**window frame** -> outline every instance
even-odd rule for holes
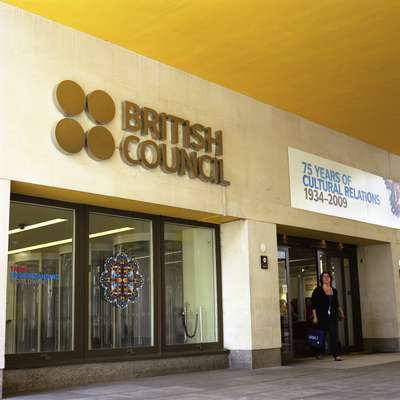
[[[164,240],[165,224],[179,224],[189,226],[210,228],[214,230],[215,262],[216,293],[217,299],[217,329],[218,339],[216,342],[200,343],[173,345],[168,345],[166,339],[166,329],[163,330],[162,339],[162,351],[166,353],[183,353],[187,351],[214,351],[223,348],[223,327],[222,304],[222,293],[221,270],[220,236],[220,229],[219,225],[183,219],[179,219],[168,217],[163,217],[161,223],[161,244],[160,242],[161,258],[162,302],[162,317],[163,315],[162,325],[164,328],[166,315],[165,288],[164,257],[165,251]]]
[[[67,361],[72,360],[80,356],[82,343],[77,333],[78,322],[81,318],[81,311],[79,308],[79,302],[81,301],[82,291],[81,283],[78,277],[78,270],[80,263],[80,256],[82,243],[77,239],[82,229],[81,219],[82,209],[80,205],[60,201],[56,201],[28,196],[11,194],[11,202],[16,202],[25,203],[33,205],[55,207],[67,209],[74,211],[73,252],[74,250],[74,350],[62,352],[47,352],[25,353],[5,354],[5,360],[6,368],[14,368],[23,365],[34,365],[48,362],[58,361],[63,363]]]
[[[223,343],[222,288],[221,271],[220,226],[216,224],[110,208],[69,202],[11,193],[11,202],[18,202],[69,209],[74,211],[74,280],[75,287],[74,298],[74,350],[66,352],[48,352],[5,354],[5,369],[13,369],[97,362],[109,362],[161,358],[179,356],[192,356],[198,354],[212,354],[224,352]],[[96,213],[148,220],[152,225],[153,277],[153,331],[153,346],[116,349],[89,349],[89,270],[88,266],[89,254],[89,213]],[[218,341],[213,343],[172,345],[166,345],[166,334],[164,329],[166,306],[165,302],[164,252],[164,223],[169,223],[214,228],[215,247],[216,289],[217,301]]]
[[[87,292],[85,296],[85,304],[83,305],[86,311],[86,323],[83,324],[86,331],[84,334],[84,348],[85,352],[84,356],[89,358],[93,357],[122,356],[127,354],[131,356],[147,354],[154,354],[160,352],[160,347],[158,335],[158,328],[159,320],[158,315],[159,311],[156,305],[159,282],[159,275],[157,271],[158,265],[158,255],[156,249],[156,242],[154,238],[158,221],[156,216],[145,214],[120,210],[117,210],[94,206],[86,206],[87,210],[85,223],[86,229],[85,236],[86,240],[85,247],[87,250],[84,255],[85,259],[83,263],[87,269],[84,276],[84,284]],[[153,336],[153,346],[141,347],[131,347],[112,349],[89,349],[89,325],[90,321],[89,314],[89,271],[88,267],[89,263],[89,218],[91,213],[147,220],[151,223],[152,234],[153,260],[153,307],[154,311]]]

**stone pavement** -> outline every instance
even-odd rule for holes
[[[342,362],[335,362],[328,358],[322,361],[312,360],[301,360],[289,366],[278,367],[255,370],[222,370],[136,379],[122,382],[65,389],[60,391],[10,397],[16,400],[126,400],[130,399],[151,400],[163,399],[172,400],[248,400],[256,400],[319,399],[330,400],[339,399],[343,400],[358,399],[400,399],[400,353],[392,354],[357,355],[349,356]]]

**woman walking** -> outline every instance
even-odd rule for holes
[[[314,324],[318,324],[319,329],[323,330],[325,334],[329,336],[329,348],[332,355],[336,361],[342,361],[340,354],[340,347],[338,341],[338,324],[339,318],[344,320],[344,314],[342,309],[339,304],[337,290],[332,287],[332,275],[328,272],[323,272],[320,276],[320,286],[314,289],[312,296],[312,306],[313,320]],[[325,348],[325,339],[317,354],[317,358],[322,359]]]

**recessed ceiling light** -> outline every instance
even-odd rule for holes
[[[133,230],[136,228],[128,227],[123,227],[125,228],[120,228],[106,231],[90,234],[89,233],[89,238],[91,239],[103,236],[111,235],[117,233],[119,233],[127,231]]]
[[[56,241],[30,246],[23,248],[8,251],[8,255],[16,254],[18,253],[41,249],[44,248],[53,247],[59,245],[65,244],[72,243],[72,238]],[[136,228],[128,227],[121,228],[90,234],[89,237],[91,239],[123,232],[134,230]]]
[[[71,237],[70,239],[67,239],[56,241],[40,244],[27,247],[14,250],[8,251],[8,255],[35,250],[50,247],[69,243],[73,242],[72,241]]]
[[[10,235],[35,229],[55,224],[67,221],[67,219],[66,219],[56,218],[58,219],[54,219],[34,224],[30,225],[27,225],[23,227],[19,227],[11,230],[9,230],[8,234]]]

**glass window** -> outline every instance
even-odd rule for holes
[[[119,211],[112,212],[54,202],[35,201],[27,202],[16,196],[11,200],[10,213],[7,282],[6,325],[6,361],[11,368],[23,361],[29,367],[44,359],[31,353],[51,353],[74,352],[68,356],[82,358],[114,353],[137,352],[142,353],[158,350],[153,347],[164,340],[168,346],[218,342],[218,324],[216,254],[216,228],[212,226],[197,226],[175,222],[164,222],[153,224],[153,217],[147,219]],[[159,298],[154,286],[155,270],[162,287],[163,298]],[[154,311],[157,304],[165,304],[165,314],[161,315]],[[155,264],[153,254],[165,253],[160,258],[164,265]],[[53,360],[61,359],[62,354],[51,354]],[[161,318],[163,325],[158,327],[156,315]]]
[[[12,202],[10,214],[7,289],[6,322],[6,354],[21,353],[70,351],[74,349],[74,210],[16,202]]]
[[[166,345],[188,344],[214,342],[218,342],[217,327],[217,308],[215,250],[215,232],[213,228],[200,227],[170,223],[165,223],[164,228],[164,265],[165,287],[166,317]]]
[[[89,287],[89,349],[109,349],[152,346],[154,341],[153,334],[153,273],[152,226],[151,221],[98,213],[90,213],[89,220],[89,262],[90,266]]]

